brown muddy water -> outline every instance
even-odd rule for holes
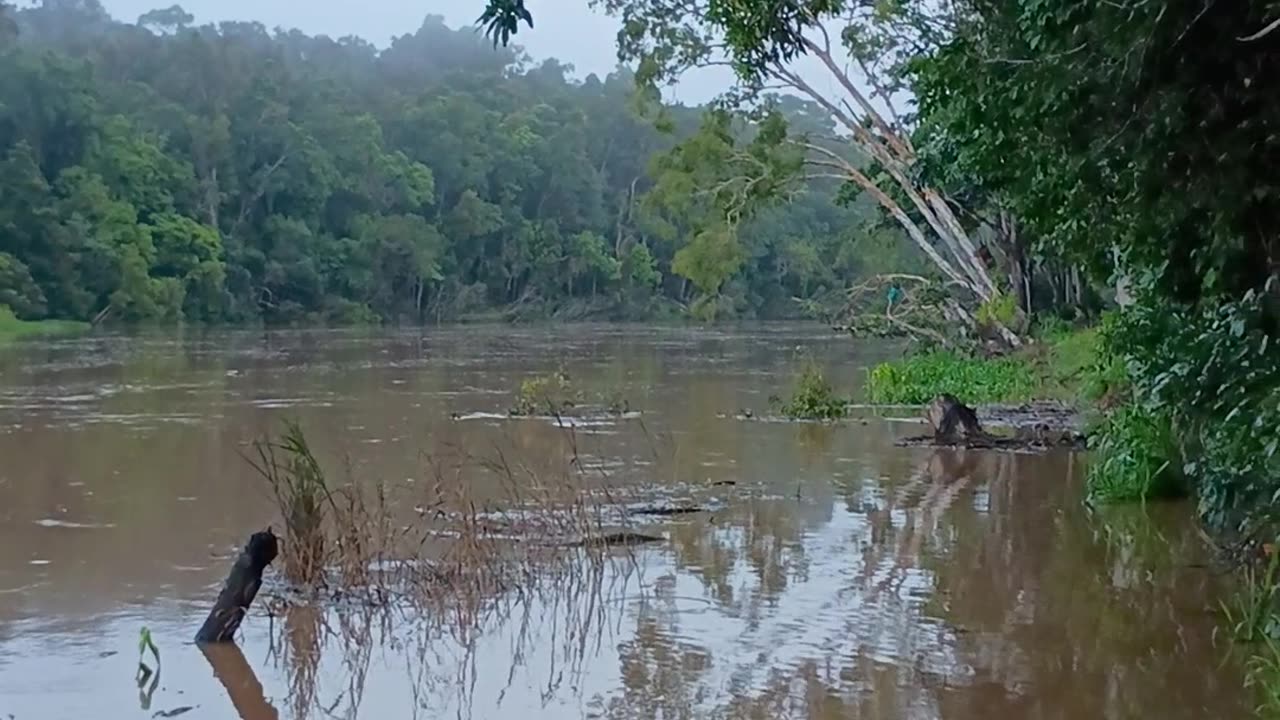
[[[980,453],[894,447],[893,440],[920,427],[876,418],[831,426],[768,421],[768,396],[787,392],[798,346],[830,366],[836,386],[856,393],[867,366],[897,352],[888,346],[861,346],[819,327],[782,325],[723,330],[585,326],[546,329],[473,327],[404,332],[248,332],[34,342],[0,349],[0,719],[197,718],[871,718],[1248,718],[1251,703],[1213,615],[1221,592],[1185,505],[1091,514],[1080,504],[1083,456]],[[585,388],[618,388],[641,417],[579,426],[574,443],[618,482],[711,507],[709,512],[648,520],[642,529],[665,540],[633,549],[594,580],[519,600],[462,634],[406,630],[406,622],[359,623],[335,609],[272,611],[267,589],[245,623],[240,646],[206,654],[190,643],[240,543],[275,517],[268,492],[241,455],[251,440],[296,417],[323,456],[348,458],[354,475],[410,486],[424,481],[424,455],[446,448],[491,449],[533,463],[564,462],[566,430],[544,420],[502,418],[521,379],[560,366]],[[158,678],[136,679],[139,631],[149,626],[162,658]]]

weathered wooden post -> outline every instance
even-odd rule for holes
[[[195,638],[197,644],[233,642],[235,633],[259,590],[264,569],[278,556],[278,540],[269,526],[266,530],[253,534],[235,562],[211,611]]]

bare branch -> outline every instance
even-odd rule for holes
[[[1277,18],[1255,33],[1251,35],[1237,38],[1242,42],[1251,42],[1262,38],[1268,35],[1280,27],[1280,17]]]
[[[847,74],[843,73],[835,62],[830,52],[820,47],[809,38],[802,36],[801,40],[812,53],[819,58],[845,90],[884,135],[887,142],[896,151],[901,162],[909,163],[914,160],[914,152],[904,143],[858,89],[853,84]]]

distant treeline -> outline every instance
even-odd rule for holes
[[[114,321],[271,322],[436,321],[497,309],[517,314],[635,318],[697,310],[707,315],[770,316],[797,314],[810,301],[838,292],[872,258],[895,253],[865,206],[838,204],[834,189],[801,195],[728,231],[676,195],[697,192],[696,182],[654,159],[699,128],[704,109],[642,102],[627,71],[575,82],[556,60],[532,66],[517,50],[496,48],[471,29],[451,30],[436,16],[382,50],[362,40],[268,31],[256,22],[196,26],[181,8],[153,11],[131,25],[112,19],[95,0],[48,0],[33,9],[4,8],[0,20],[0,256],[0,301],[22,317]]]

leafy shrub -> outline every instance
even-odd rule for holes
[[[789,401],[784,404],[781,411],[787,418],[798,419],[834,420],[846,417],[849,411],[848,403],[845,399],[837,397],[831,385],[826,379],[820,367],[813,360],[807,360],[804,364],[795,384],[795,388]]]
[[[913,356],[901,361],[882,363],[871,370],[868,379],[868,392],[872,402],[887,404],[926,404],[939,394],[948,393],[970,403],[1023,401],[1033,396],[1037,386],[1035,375],[1028,362],[1018,358],[984,359],[962,357],[952,352],[941,351]]]
[[[1016,319],[1018,310],[1016,299],[1012,294],[1002,293],[997,294],[980,304],[975,314],[975,318],[979,324],[988,327],[998,325],[1011,326]]]
[[[1127,405],[1107,415],[1097,432],[1091,436],[1090,447],[1096,452],[1089,468],[1088,489],[1090,499],[1099,502],[1123,502],[1184,495],[1187,489],[1181,471],[1181,462],[1168,415],[1142,405]]]
[[[581,394],[571,383],[568,375],[562,369],[552,373],[523,380],[520,387],[514,404],[508,412],[513,416],[531,416],[541,414],[560,415],[580,404]]]
[[[1193,480],[1202,515],[1211,527],[1245,535],[1280,521],[1280,380],[1280,350],[1276,349],[1275,320],[1280,313],[1270,296],[1279,280],[1273,280],[1268,292],[1247,292],[1238,300],[1196,309],[1141,299],[1104,329],[1106,350],[1122,360],[1133,383],[1135,399],[1170,417],[1179,444],[1189,459],[1182,471]]]

